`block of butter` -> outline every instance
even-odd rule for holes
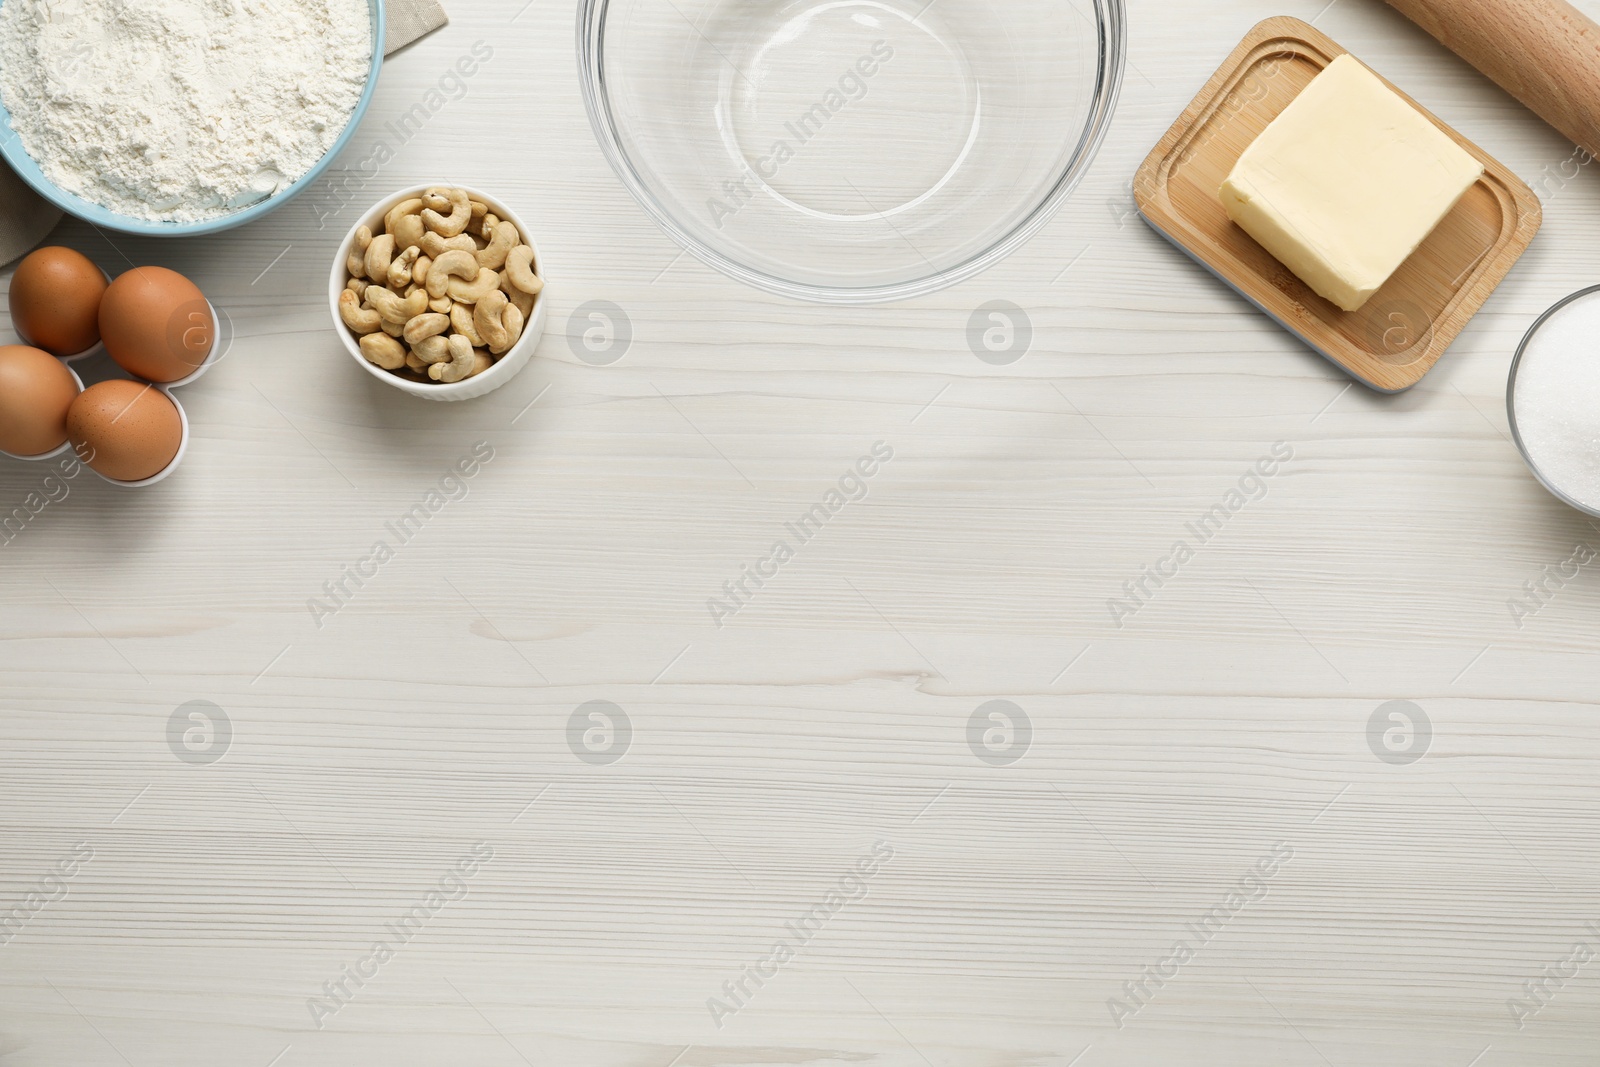
[[[1230,218],[1316,292],[1347,312],[1359,309],[1421,243],[1484,171],[1480,163],[1352,56],[1343,53],[1314,78],[1245,150],[1221,187],[1220,196]]]

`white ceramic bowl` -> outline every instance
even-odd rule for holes
[[[333,326],[350,356],[364,371],[393,387],[412,395],[435,401],[460,401],[482,396],[503,386],[519,373],[530,359],[540,340],[545,324],[548,287],[543,261],[527,223],[501,201],[473,187],[451,182],[432,182],[400,190],[382,200],[356,221],[336,250],[329,276],[329,307]],[[368,361],[360,351],[358,339],[344,324],[339,312],[338,300],[349,276],[345,267],[346,258],[354,243],[356,232],[362,225],[381,233],[382,219],[393,206],[437,186],[463,189],[471,198],[486,204],[497,216],[516,225],[523,242],[533,247],[535,267],[539,276],[547,282],[547,288],[535,297],[533,311],[526,322],[519,340],[487,371],[455,383],[418,382],[383,369]]]

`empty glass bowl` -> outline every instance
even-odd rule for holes
[[[579,0],[578,53],[585,102],[601,147],[628,188],[663,228],[693,254],[737,279],[786,296],[828,303],[865,303],[913,297],[953,284],[993,265],[1037,231],[1076,185],[1105,133],[1120,82],[1124,45],[1123,0],[629,0]]]

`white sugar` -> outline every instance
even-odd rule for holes
[[[1600,511],[1600,291],[1574,300],[1546,319],[1528,343],[1519,365],[1513,397],[1518,431],[1533,462],[1546,479],[1573,500]]]

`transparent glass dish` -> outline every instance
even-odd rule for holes
[[[789,297],[827,303],[871,303],[919,296],[973,276],[1008,255],[1044,225],[1086,171],[1106,131],[1122,76],[1125,18],[1121,0],[606,0],[580,0],[577,31],[580,75],[588,113],[602,149],[626,186],[662,227],[691,253],[736,279]]]

